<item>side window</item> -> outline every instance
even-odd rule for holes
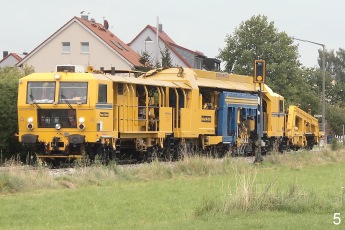
[[[124,88],[122,83],[118,83],[118,95],[123,95],[123,88]]]
[[[279,112],[282,113],[283,111],[283,100],[279,100]]]
[[[99,84],[98,91],[98,103],[107,103],[107,85],[105,84]]]

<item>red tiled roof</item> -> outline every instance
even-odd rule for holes
[[[118,53],[124,57],[124,58],[135,66],[139,66],[141,65],[139,61],[140,55],[133,50],[129,46],[108,30],[106,30],[102,24],[91,22],[93,21],[83,19],[78,17],[74,17],[89,29],[96,35],[105,42]]]
[[[177,44],[163,31],[159,31],[159,37],[166,42],[172,44]],[[150,25],[147,25],[147,27],[154,31],[156,34],[157,29],[154,27]]]
[[[163,31],[159,31],[159,37],[164,41],[168,43],[175,44],[177,44]],[[156,28],[150,25],[147,25],[132,41],[127,45],[129,45],[139,37],[139,35],[141,35],[147,28],[151,29],[155,34],[157,32]]]
[[[38,46],[33,50],[24,58],[16,66],[20,66],[25,59],[30,58],[36,51],[40,49],[43,44],[50,40],[54,38],[55,35],[59,33],[62,29],[68,25],[73,21],[78,21],[81,23],[94,33],[98,38],[102,40],[118,53],[125,59],[133,65],[135,66],[139,66],[141,65],[139,61],[140,55],[133,50],[126,44],[108,30],[105,29],[103,25],[98,23],[94,23],[78,17],[74,17],[64,25],[53,34],[45,40]]]
[[[18,60],[18,62],[22,60],[24,58],[19,57],[18,54],[14,53],[11,53],[11,55],[14,55],[12,56]]]

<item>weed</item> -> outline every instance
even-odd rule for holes
[[[283,191],[279,190],[277,186],[277,181],[270,181],[263,185],[260,185],[256,180],[257,171],[250,170],[236,175],[236,186],[234,192],[230,189],[220,201],[207,201],[196,208],[194,213],[196,217],[218,213],[232,214],[240,212],[250,212],[248,213],[263,211],[280,211],[292,213],[317,212],[330,212],[340,207],[336,202],[331,202],[318,195],[315,191],[305,192],[297,183],[293,183],[288,186],[287,190]],[[343,199],[344,193],[342,189],[341,199]]]
[[[211,215],[216,213],[219,212],[219,208],[220,206],[219,201],[218,201],[214,198],[209,198],[211,197],[206,198],[204,197],[201,205],[196,207],[193,213],[194,216],[197,217],[202,217]]]
[[[14,176],[9,173],[1,173],[0,176],[0,192],[8,192],[12,193],[22,191],[25,183],[22,178]]]
[[[331,149],[334,151],[339,149],[340,147],[338,143],[338,139],[334,137],[333,139],[332,137],[331,145]]]

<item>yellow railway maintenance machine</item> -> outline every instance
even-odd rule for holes
[[[319,130],[318,120],[311,115],[311,114],[304,111],[297,106],[290,106],[286,112],[286,129],[285,138],[287,143],[285,144],[290,148],[296,150],[300,148],[305,148],[312,149],[314,145],[318,144],[322,135],[322,134]]]
[[[20,79],[19,83],[18,100],[19,139],[22,143],[31,147],[41,160],[58,164],[59,162],[72,161],[86,155],[92,160],[98,155],[103,161],[114,160],[131,160],[135,161],[149,158],[156,154],[168,159],[180,158],[184,147],[190,152],[198,148],[205,150],[210,149],[217,153],[222,154],[229,152],[240,155],[254,154],[258,131],[258,88],[252,77],[232,74],[182,68],[156,69],[137,77],[138,72],[130,71],[117,71],[113,68],[107,71],[95,71],[90,67],[87,73],[73,66],[59,66],[54,73],[34,73]],[[284,114],[284,98],[271,90],[267,85],[263,84],[262,96],[263,142],[262,151],[267,152],[280,144],[285,131]],[[295,140],[296,128],[294,132],[286,131],[290,134],[288,144],[304,142]],[[301,122],[293,127],[301,128]]]
[[[92,73],[75,72],[69,65],[64,68],[60,66],[59,72],[49,73],[34,73],[20,79],[19,83],[18,104],[19,139],[23,144],[30,145],[41,160],[55,164],[66,161],[72,161],[82,157],[84,152],[91,160],[98,154],[105,161],[109,159],[121,158],[136,159],[144,157],[146,150],[153,146],[163,147],[167,136],[172,136],[173,108],[167,106],[169,91],[185,86],[163,81],[139,79],[129,75],[137,74],[130,71],[115,71],[115,70]]]
[[[222,154],[228,151],[236,155],[252,155],[255,151],[255,144],[258,133],[258,85],[254,81],[253,76],[244,76],[240,75],[183,68],[171,68],[163,70],[152,70],[139,78],[171,82],[183,86],[175,91],[167,91],[169,94],[167,105],[173,108],[174,120],[173,130],[175,140],[190,146],[201,146],[202,149],[215,148],[218,153]],[[264,121],[263,132],[265,146],[263,146],[263,152],[271,151],[275,146],[278,150],[279,141],[284,133],[284,98],[271,90],[268,86],[263,84],[263,117]]]

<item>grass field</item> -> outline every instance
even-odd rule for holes
[[[80,167],[70,174],[50,176],[48,169],[42,168],[33,170],[11,167],[9,171],[0,171],[0,229],[204,229],[345,229],[345,150],[338,151],[302,152],[290,154],[266,156],[263,164],[259,165],[249,164],[242,159],[230,158],[219,160],[197,157],[188,158],[183,161],[172,164],[155,162],[134,167],[106,166]],[[342,221],[339,225],[333,224],[335,213],[339,213]]]

